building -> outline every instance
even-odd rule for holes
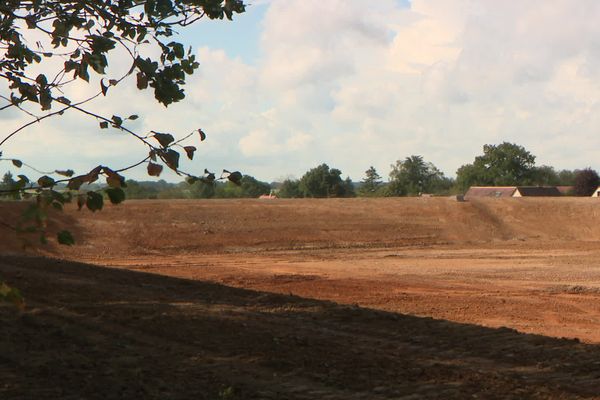
[[[478,186],[474,186],[469,188],[465,195],[465,199],[486,197],[497,198],[520,197],[556,197],[562,195],[561,191],[555,186]]]

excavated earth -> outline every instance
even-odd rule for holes
[[[52,245],[23,249],[23,239],[0,225],[0,280],[20,289],[28,304],[23,311],[9,304],[0,304],[0,399],[566,399],[600,399],[600,201],[589,198],[483,199],[460,203],[447,198],[131,201],[94,213],[69,208],[50,217],[50,232],[68,227],[78,240],[74,247]],[[14,226],[22,203],[0,202],[0,222]]]

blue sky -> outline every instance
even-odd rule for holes
[[[201,67],[186,85],[187,99],[168,108],[157,105],[149,92],[137,92],[134,82],[116,89],[92,105],[105,115],[137,114],[141,117],[129,126],[144,135],[153,130],[180,137],[199,127],[209,136],[199,147],[195,161],[183,164],[193,174],[205,170],[236,169],[267,181],[299,176],[322,162],[339,169],[354,180],[360,180],[372,164],[384,178],[396,160],[419,154],[450,176],[481,153],[483,145],[507,141],[520,144],[537,156],[537,164],[570,169],[590,167],[600,169],[596,151],[600,146],[600,31],[600,4],[597,0],[505,2],[494,0],[415,0],[409,3],[395,0],[262,0],[232,21],[204,21],[180,34],[180,40],[195,47]],[[95,122],[74,114],[36,124],[2,149],[6,156],[20,158],[43,169],[72,168],[82,173],[101,163],[120,167],[136,161],[146,152],[137,142],[117,132],[99,131]],[[0,112],[0,120],[6,129],[28,120],[18,115]],[[131,172],[129,178],[147,179],[143,168]],[[181,180],[173,174],[165,174],[165,180]],[[85,93],[79,86],[74,93]]]

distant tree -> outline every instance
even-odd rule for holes
[[[350,177],[347,177],[344,181],[343,197],[356,197],[356,193],[354,184]]]
[[[210,183],[200,182],[196,182],[191,186],[190,190],[192,198],[199,199],[210,199],[215,197],[216,193],[216,187],[222,183],[216,182]]]
[[[532,179],[531,183],[534,185],[543,186],[553,186],[561,184],[558,174],[553,167],[544,165],[539,167],[534,167],[532,171]]]
[[[331,170],[327,164],[322,164],[305,173],[303,177],[300,180],[299,187],[300,191],[304,197],[327,198],[325,197],[344,197],[346,194],[346,188],[344,182],[341,177],[341,171],[332,167]]]
[[[20,192],[10,192],[15,188],[17,183],[14,179],[12,173],[9,171],[4,174],[1,182],[0,183],[0,197],[5,197],[15,199],[20,199]],[[8,191],[3,193],[2,191]]]
[[[594,192],[600,185],[600,178],[597,172],[591,168],[587,168],[576,172],[575,176],[574,189],[575,195],[580,196],[591,196]]]
[[[534,176],[534,172],[535,156],[521,146],[513,143],[504,142],[498,145],[491,145],[487,144],[483,146],[483,155],[477,156],[472,164],[467,164],[460,167],[457,172],[457,178],[456,183],[458,188],[463,191],[474,185],[481,186],[506,186],[525,185],[532,184]]]
[[[577,173],[577,171],[569,170],[564,169],[566,170],[562,170],[556,175],[558,175],[559,185],[570,186],[574,186],[575,184],[575,177]]]
[[[222,184],[217,184],[215,187],[215,198],[256,198],[263,194],[267,194],[270,193],[270,186],[268,183],[259,181],[253,177],[245,174],[240,181],[240,184],[234,184],[230,182]]]
[[[451,181],[447,180],[442,172],[430,162],[425,162],[422,156],[416,155],[412,155],[402,160],[398,160],[395,164],[391,166],[390,181],[387,190],[387,194],[391,196],[411,196],[418,195],[422,193],[431,193],[437,188],[443,187],[446,181],[448,188],[452,185]]]
[[[300,185],[300,181],[296,179],[285,179],[282,183],[277,194],[280,198],[296,198],[303,197],[299,185]]]
[[[381,185],[381,177],[373,166],[369,166],[371,167],[365,171],[365,178],[361,181],[362,184],[358,192],[360,196],[375,196],[377,193]]]

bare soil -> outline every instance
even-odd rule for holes
[[[600,203],[595,199],[559,198],[491,199],[462,203],[440,198],[398,199],[130,201],[94,214],[70,209],[51,218],[50,230],[68,226],[74,230],[79,244],[71,248],[52,246],[23,253],[16,239],[0,229],[0,277],[23,292],[29,305],[23,313],[7,305],[0,306],[0,399],[127,399],[131,398],[168,399],[475,399],[600,399]],[[0,216],[10,223],[19,205],[0,202]]]

